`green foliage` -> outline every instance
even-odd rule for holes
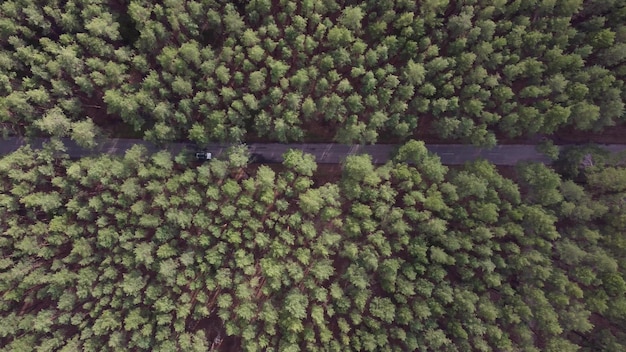
[[[316,164],[313,156],[309,154],[305,154],[299,150],[288,150],[283,156],[283,164],[290,169],[301,175],[307,176],[311,177],[317,168],[317,164]]]
[[[555,145],[552,140],[546,140],[541,142],[541,143],[536,146],[537,150],[549,158],[550,160],[555,161],[559,158],[560,153],[560,149],[559,146]]]
[[[593,166],[595,164],[603,164],[607,161],[608,153],[604,149],[592,144],[588,145],[569,147],[564,150],[559,154],[559,158],[555,161],[554,166],[555,168],[560,174],[569,179],[576,179],[584,168]]]
[[[240,168],[245,166],[248,164],[250,157],[250,153],[247,146],[245,144],[241,144],[236,146],[231,147],[227,152],[228,161],[231,167],[236,168]]]
[[[621,330],[604,326],[618,326],[624,310],[624,261],[626,249],[620,235],[626,227],[622,208],[614,206],[623,199],[626,187],[619,186],[624,170],[618,166],[584,169],[586,185],[564,180],[545,167],[531,163],[518,169],[523,191],[484,161],[448,170],[418,142],[411,141],[399,149],[397,157],[386,165],[375,167],[366,155],[348,157],[339,184],[313,185],[316,165],[311,156],[293,150],[286,154],[285,170],[277,172],[264,165],[244,179],[221,161],[189,169],[173,162],[169,153],[161,152],[148,158],[140,147],[131,149],[122,160],[105,157],[75,161],[33,157],[34,152],[25,148],[0,160],[2,228],[0,288],[3,292],[0,313],[5,324],[0,341],[11,350],[53,345],[49,337],[56,336],[70,350],[87,340],[101,350],[206,349],[226,338],[241,349],[288,348],[305,343],[311,350],[332,348],[377,350],[450,349],[484,350],[519,349],[579,349],[591,351],[609,345],[623,347]],[[590,320],[592,315],[609,325],[595,325]]]
[[[72,123],[71,132],[71,137],[79,146],[87,148],[92,148],[96,146],[96,138],[99,133],[98,128],[89,117],[87,119],[80,121]]]
[[[408,141],[388,164],[376,167],[368,155],[348,156],[338,182],[315,185],[317,166],[313,156],[288,150],[281,168],[243,169],[250,156],[245,144],[231,149],[228,158],[188,170],[163,150],[149,157],[141,146],[129,150],[123,158],[102,157],[71,161],[53,156],[54,145],[39,153],[25,148],[0,160],[0,318],[0,345],[6,350],[209,350],[225,338],[235,349],[319,350],[624,350],[623,318],[626,311],[624,257],[626,173],[622,165],[585,147],[562,153],[564,177],[540,164],[519,165],[516,176],[520,187],[484,161],[448,169],[418,141]],[[620,71],[610,69],[622,65],[620,29],[602,18],[610,12],[579,3],[453,6],[443,2],[346,5],[256,1],[242,6],[197,2],[153,4],[142,0],[130,2],[127,10],[139,33],[132,47],[123,41],[114,11],[106,12],[102,3],[34,6],[3,2],[0,26],[8,53],[0,53],[1,119],[28,122],[49,135],[70,136],[78,143],[92,147],[99,129],[83,110],[100,96],[107,110],[157,142],[187,136],[201,144],[216,139],[240,141],[250,126],[281,141],[303,137],[301,117],[339,127],[338,139],[374,142],[382,131],[406,136],[417,127],[417,113],[433,119],[440,134],[481,144],[495,143],[494,129],[513,135],[551,131],[569,123],[588,130],[615,123],[622,113]],[[593,155],[593,166],[579,167],[587,154]]]
[[[529,186],[531,191],[530,190],[529,200],[545,206],[549,206],[561,202],[563,198],[558,189],[561,181],[559,176],[543,164],[535,163],[523,164],[518,167],[518,172],[523,183],[524,184]]]
[[[488,146],[496,144],[496,134],[512,137],[553,132],[569,124],[580,130],[597,130],[623,122],[626,49],[621,2],[463,3],[455,1],[361,3],[252,1],[247,4],[194,1],[189,4],[171,1],[156,5],[146,0],[134,0],[122,6],[113,6],[107,2],[88,3],[73,1],[67,6],[58,0],[49,4],[40,0],[6,1],[1,10],[0,119],[16,131],[22,125],[28,132],[59,136],[69,134],[75,123],[90,120],[108,131],[110,122],[120,122],[153,142],[189,138],[199,143],[208,141],[240,141],[249,134],[283,142],[301,140],[321,127],[329,131],[324,136],[344,143],[375,143],[381,137],[406,137],[431,133],[418,128],[433,128],[442,137]],[[89,145],[90,126],[76,125],[76,140]]]
[[[35,124],[38,128],[47,133],[53,136],[58,137],[65,137],[69,132],[71,128],[71,122],[65,115],[61,109],[55,108],[50,111],[46,114],[39,120]]]

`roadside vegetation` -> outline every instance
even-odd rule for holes
[[[311,156],[294,150],[286,154],[282,172],[261,166],[251,174],[237,160],[218,160],[194,166],[173,161],[165,151],[149,156],[138,146],[121,158],[106,156],[71,161],[25,148],[0,160],[0,285],[0,350],[122,351],[127,350],[175,351],[238,350],[325,351],[624,351],[626,304],[625,263],[626,170],[614,165],[599,165],[581,170],[585,181],[576,183],[539,164],[520,165],[519,184],[499,175],[495,168],[482,160],[450,171],[419,142],[411,141],[387,164],[375,167],[364,154],[347,158],[339,181],[315,185],[311,179],[317,167]]]
[[[324,137],[347,143],[374,143],[382,137],[400,139],[433,130],[442,138],[484,145],[496,145],[496,134],[503,138],[552,133],[565,126],[589,132],[624,122],[624,80],[626,76],[626,7],[622,1],[436,1],[231,1],[206,1],[89,0],[6,0],[0,6],[0,121],[9,129],[55,135],[69,135],[87,144],[98,125],[106,130],[123,122],[126,127],[113,130],[124,135],[135,133],[153,141],[188,139],[203,144],[212,141],[242,141],[247,136],[285,142]]]

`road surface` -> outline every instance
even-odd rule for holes
[[[389,160],[398,146],[386,144],[366,145],[318,144],[301,144],[253,143],[248,145],[250,152],[259,155],[265,163],[282,163],[282,156],[288,149],[298,149],[315,156],[317,164],[332,164],[341,163],[347,155],[356,154],[369,154],[375,164],[383,164]],[[449,165],[460,165],[466,162],[478,159],[485,159],[496,165],[514,165],[521,161],[533,161],[545,163],[550,163],[550,159],[538,152],[533,145],[500,145],[490,149],[476,147],[469,145],[458,145],[427,145],[427,149],[440,157],[442,164]],[[68,155],[72,158],[78,158],[106,153],[116,155],[122,155],[134,145],[139,144],[144,145],[150,154],[163,149],[169,150],[174,155],[185,150],[196,151],[192,143],[168,143],[164,148],[139,139],[105,139],[93,150],[84,149],[69,139],[63,139]],[[18,137],[11,137],[5,140],[0,140],[0,154],[7,154],[26,144],[36,149],[40,148],[46,139],[37,138],[28,140]],[[225,152],[230,144],[210,144],[207,149],[216,157]],[[603,145],[604,148],[612,152],[626,151],[626,145]]]

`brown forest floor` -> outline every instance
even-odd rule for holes
[[[554,135],[555,144],[575,143],[579,144],[584,143],[613,144],[626,144],[626,123],[617,126],[607,127],[603,130],[599,132],[594,132],[575,130],[571,125],[558,131]]]

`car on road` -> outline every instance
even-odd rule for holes
[[[195,158],[198,160],[203,161],[207,161],[212,159],[212,153],[210,152],[196,152],[195,154]]]

